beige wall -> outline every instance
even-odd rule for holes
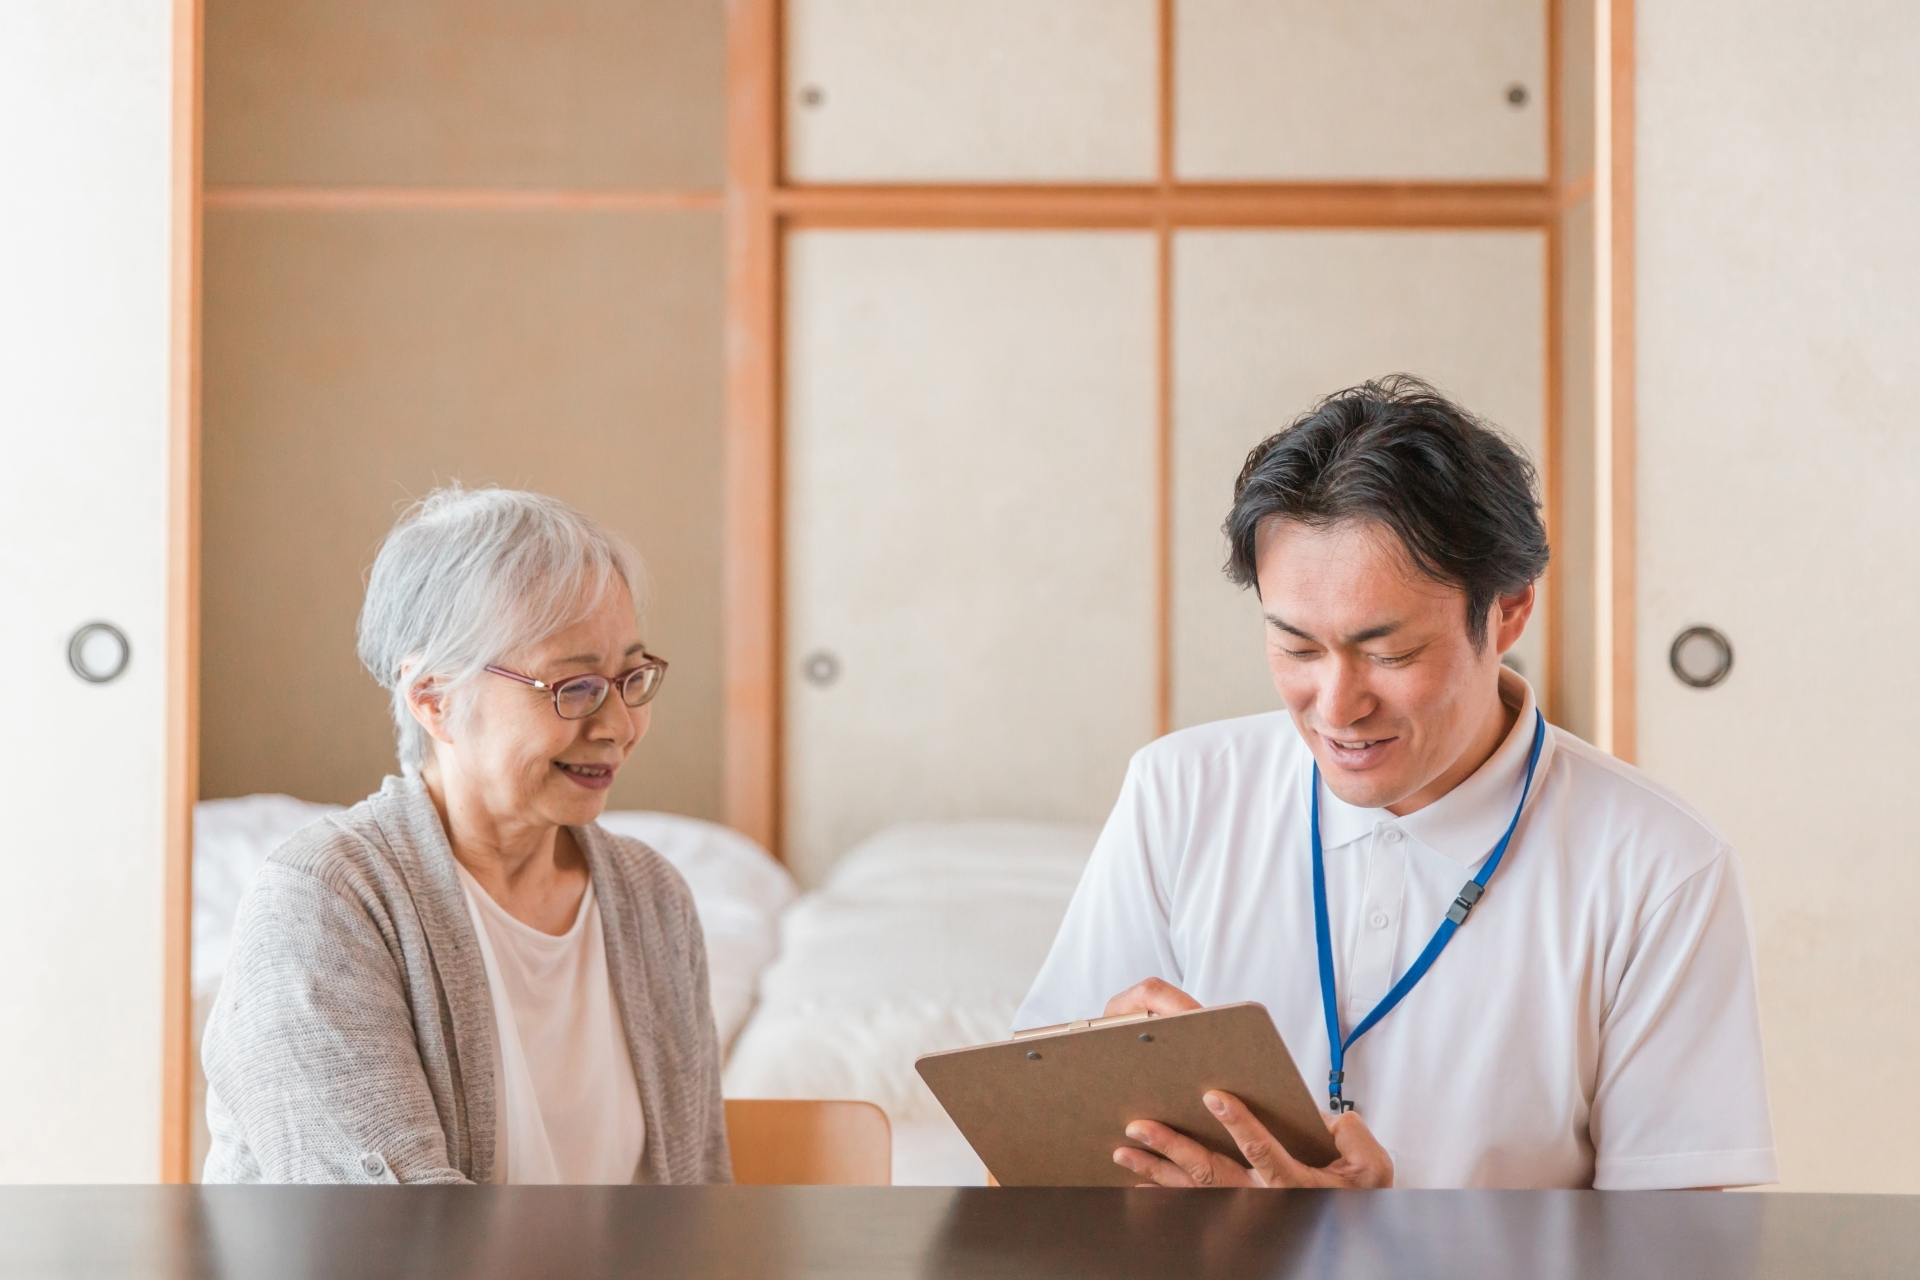
[[[718,211],[411,209],[332,211],[225,207],[215,198],[205,220],[202,794],[215,797],[270,790],[343,803],[365,795],[393,765],[385,698],[353,658],[353,629],[366,569],[381,537],[408,500],[445,481],[537,488],[571,501],[636,542],[657,584],[648,638],[674,664],[648,739],[612,794],[612,804],[717,816],[720,808],[720,379],[723,269]],[[713,189],[722,174],[722,6],[701,0],[575,0],[529,7],[414,0],[210,1],[207,16],[207,179],[216,196],[224,185]]]
[[[205,170],[208,183],[715,187],[723,179],[723,5],[714,0],[205,0]]]
[[[674,664],[649,737],[615,789],[614,803],[717,813],[719,696],[718,218],[710,213],[210,213],[206,223],[202,789],[210,797],[272,790],[342,803],[365,795],[392,766],[393,742],[383,694],[354,659],[354,626],[367,565],[405,502],[448,480],[539,489],[572,502],[629,537],[647,558],[657,585],[647,638]]]

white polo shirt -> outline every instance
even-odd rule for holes
[[[1344,1090],[1396,1162],[1396,1186],[1633,1189],[1762,1184],[1778,1180],[1762,1054],[1749,909],[1735,853],[1700,815],[1638,771],[1552,726],[1514,839],[1481,901],[1423,980],[1346,1054]],[[1100,1015],[1108,998],[1148,977],[1161,977],[1207,1005],[1256,1000],[1268,1008],[1310,1088],[1325,1106],[1329,1056],[1316,957],[1309,826],[1312,756],[1284,711],[1200,726],[1165,737],[1138,752],[1050,954],[1013,1025],[1021,1029]],[[1406,817],[1346,805],[1322,786],[1321,823],[1342,1033],[1359,1023],[1424,948],[1455,897],[1491,851],[1518,804],[1534,727],[1534,695],[1523,679],[1503,670],[1501,696],[1522,712],[1496,755],[1449,795]]]

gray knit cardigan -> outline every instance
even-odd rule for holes
[[[493,1008],[483,962],[447,838],[422,782],[391,777],[366,801],[304,829],[272,855],[241,902],[227,974],[205,1029],[203,1059],[210,1095],[207,1182],[420,1183],[488,1182],[493,1177],[497,1118]],[[731,1181],[704,944],[690,892],[675,870],[650,848],[593,826],[571,830],[587,861],[606,940],[611,984],[622,1018],[646,1124],[646,1143],[633,1181],[655,1184]]]

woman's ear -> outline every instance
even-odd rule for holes
[[[411,686],[407,694],[407,705],[414,718],[435,741],[452,744],[448,691],[436,680],[428,679]]]

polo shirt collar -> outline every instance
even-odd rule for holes
[[[1527,681],[1509,668],[1500,668],[1500,697],[1509,707],[1519,704],[1519,715],[1502,745],[1474,774],[1438,800],[1405,817],[1397,817],[1383,808],[1362,808],[1346,804],[1323,785],[1320,793],[1322,842],[1328,850],[1345,845],[1385,825],[1396,826],[1424,846],[1470,870],[1484,861],[1505,830],[1519,801],[1535,727],[1536,696]],[[1535,793],[1548,772],[1554,741],[1548,734],[1535,773]]]

